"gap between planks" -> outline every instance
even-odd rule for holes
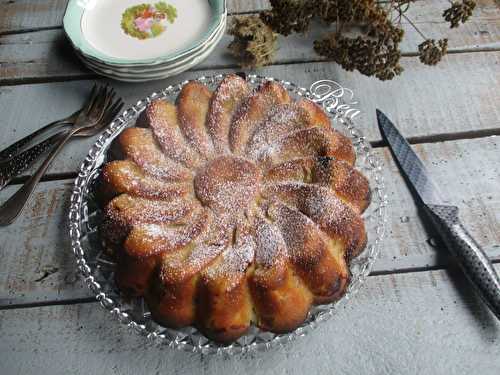
[[[3,372],[11,374],[70,373],[107,373],[133,374],[152,373],[187,374],[202,373],[208,375],[225,374],[288,375],[310,374],[330,374],[334,368],[337,374],[430,374],[443,375],[469,373],[491,375],[500,373],[500,360],[497,354],[500,337],[500,324],[456,273],[439,271],[424,273],[372,278],[350,302],[336,312],[335,316],[309,335],[274,351],[232,357],[208,356],[167,350],[166,346],[157,347],[149,344],[141,337],[109,317],[105,310],[94,304],[87,304],[1,311],[3,340],[0,345]]]
[[[461,132],[436,134],[429,136],[424,136],[408,137],[406,138],[409,143],[413,145],[431,143],[447,142],[452,141],[483,138],[494,136],[500,136],[500,128],[493,128],[491,129],[484,129]],[[76,178],[79,172],[68,172],[66,173],[49,173],[42,177],[40,181],[43,182],[72,179]],[[26,182],[31,175],[23,175],[14,178],[7,186],[11,186],[23,184]],[[374,149],[388,147],[388,144],[382,140],[380,141],[371,141],[370,144]],[[39,159],[42,160],[46,155]]]
[[[86,288],[83,292],[84,296],[75,298],[73,292],[73,297],[56,297],[52,299],[46,299],[42,301],[34,301],[30,298],[17,297],[7,298],[0,298],[0,311],[5,310],[19,309],[43,307],[47,306],[72,305],[88,303],[98,303],[99,301],[94,297],[90,295],[90,291]],[[394,276],[402,274],[417,273],[446,270],[456,272],[460,272],[455,264],[449,264],[447,265],[442,265],[423,267],[414,267],[405,269],[378,271],[371,272],[368,276],[371,277],[369,278],[393,275]],[[494,265],[500,264],[500,257],[491,260]],[[446,249],[438,249],[438,251],[446,251]]]
[[[277,77],[291,77],[302,86],[306,87],[315,80],[332,78],[355,91],[356,107],[361,109],[362,113],[356,120],[357,126],[362,129],[367,140],[378,142],[382,140],[376,125],[375,109],[380,108],[397,124],[404,135],[414,143],[441,140],[441,134],[445,134],[446,139],[485,136],[496,133],[495,127],[500,129],[500,113],[496,101],[498,93],[493,89],[499,78],[496,68],[500,62],[500,52],[449,56],[442,67],[432,68],[424,67],[414,59],[406,59],[405,67],[409,68],[405,77],[392,82],[382,83],[355,73],[345,72],[334,64],[324,63],[269,67],[259,71],[261,75]],[[0,107],[4,110],[3,132],[0,138],[1,149],[44,124],[68,115],[66,108],[79,108],[94,80],[16,86],[0,88]],[[113,85],[129,106],[148,93],[164,89],[170,84],[204,75],[228,72],[225,70],[208,70],[199,72],[187,72],[175,78],[146,84],[130,85],[113,81]],[[50,173],[74,173],[79,169],[81,158],[96,140],[83,139],[76,142],[71,142],[52,166]],[[438,100],[430,94],[433,89],[440,93]],[[494,129],[485,133],[479,132],[486,129]],[[462,133],[457,136],[449,136],[456,133]],[[426,137],[417,139],[411,137]]]
[[[5,290],[0,299],[0,305],[9,305],[13,308],[19,305],[29,306],[75,299],[90,298],[89,293],[77,275],[66,235],[67,220],[65,215],[73,182],[69,180],[64,183],[56,182],[41,184],[35,198],[29,204],[22,217],[13,226],[5,229],[3,245],[6,249],[3,272],[11,274],[5,281]],[[496,214],[500,202],[498,192],[495,188],[497,179],[496,153],[498,147],[493,138],[473,141],[449,142],[442,145],[423,145],[416,148],[422,159],[427,161],[430,171],[441,186],[447,181],[459,181],[455,192],[451,192],[449,199],[460,206],[462,220],[478,240],[495,263],[500,263],[500,240],[496,226],[500,218]],[[384,170],[391,207],[400,207],[397,211],[389,216],[389,227],[382,252],[374,266],[372,276],[419,272],[449,268],[453,264],[444,247],[436,241],[431,241],[434,235],[419,215],[409,192],[387,150],[377,150],[387,166]],[[8,239],[13,235],[17,244],[19,233],[24,233],[21,250]],[[484,168],[473,162],[478,158],[483,161]],[[470,192],[479,192],[473,196]]]
[[[80,62],[70,57],[71,49],[61,29],[57,28],[38,32],[25,33],[18,37],[13,33],[0,38],[0,44],[6,45],[0,56],[1,65],[0,70],[1,74],[0,83],[7,85],[61,81],[95,77],[96,75],[84,68]],[[418,6],[412,12],[414,20],[425,35],[447,37],[450,42],[449,55],[476,52],[491,52],[500,51],[500,40],[498,39],[500,23],[497,13],[497,7],[493,0],[482,0],[478,3],[476,11],[468,22],[457,30],[451,30],[445,22],[436,23],[439,19],[436,15],[437,10],[448,5],[447,0],[435,0],[427,7]],[[276,57],[275,65],[299,64],[307,61],[311,63],[326,61],[312,52],[312,40],[322,37],[324,30],[315,22],[306,36],[295,35],[282,39]],[[226,68],[237,68],[236,60],[228,60],[224,46],[230,42],[230,36],[226,35],[221,42],[221,47],[216,49],[206,61],[202,63],[203,69]],[[414,57],[418,54],[416,46],[422,41],[421,35],[404,23],[405,37],[400,47],[404,57]],[[230,9],[237,10],[252,11],[266,6],[261,0],[247,2],[235,1],[229,3]],[[195,71],[200,70],[200,65]],[[60,57],[63,53],[65,58]]]
[[[44,26],[36,27],[19,29],[11,30],[6,30],[0,31],[0,37],[4,36],[13,35],[23,34],[42,31],[53,30],[61,30],[64,28],[60,25],[56,25],[52,26],[48,26],[42,27]],[[258,11],[243,11],[239,12],[229,12],[226,14],[230,17],[235,16],[247,15],[258,14]]]
[[[48,77],[4,78],[0,77],[0,87],[5,86],[11,86],[31,84],[39,84],[57,82],[64,82],[80,80],[92,80],[94,79],[107,78],[89,70],[88,71],[70,75],[64,74],[59,75],[55,74]],[[469,48],[465,48],[449,49],[447,54],[452,55],[482,53],[491,53],[500,52],[500,44],[496,43],[496,45],[479,47],[480,46],[473,46]],[[323,63],[334,62],[325,58],[317,57],[318,58],[304,59],[305,58],[292,59],[284,61],[277,60],[266,67],[274,67],[305,64]],[[232,62],[225,64],[217,64],[209,67],[212,70],[232,69],[237,70],[243,69],[237,63]],[[417,52],[403,52],[401,55],[402,59],[415,58],[419,56]],[[208,66],[200,65],[189,70],[189,72],[206,71]],[[24,64],[36,63],[36,61],[25,61]],[[0,60],[0,66],[5,63]]]
[[[18,34],[29,32],[62,28],[62,19],[66,6],[67,1],[45,0],[48,4],[49,10],[45,9],[40,9],[41,15],[38,21],[21,22],[23,18],[29,18],[30,12],[37,12],[36,8],[29,9],[29,4],[16,13],[7,11],[10,21],[0,18],[0,36]],[[437,23],[447,23],[441,16],[442,11],[448,5],[446,1],[437,0],[429,1],[415,0],[413,6],[409,11],[408,17],[412,19],[414,24],[419,24],[423,22],[422,17],[429,17],[430,22]],[[268,0],[227,0],[228,15],[231,16],[256,14],[271,7]],[[487,0],[477,1],[476,7],[473,13],[473,17],[489,19],[492,7],[497,6],[497,3]],[[11,21],[19,19],[19,26],[9,24]],[[391,0],[383,0],[379,2],[385,4],[391,2]],[[16,1],[8,1],[5,6]],[[20,2],[28,3],[30,2],[25,0]],[[404,19],[402,23],[407,23]],[[37,22],[41,26],[36,26]],[[41,19],[43,23],[39,23]]]

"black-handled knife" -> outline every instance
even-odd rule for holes
[[[388,143],[397,162],[420,201],[420,203],[448,249],[458,262],[463,271],[485,303],[489,306],[492,312],[500,319],[500,279],[488,257],[478,243],[474,240],[461,223],[458,214],[458,207],[445,204],[441,194],[439,190],[428,174],[425,167],[406,140],[392,123],[381,111],[377,110],[377,118],[379,127],[383,137]]]

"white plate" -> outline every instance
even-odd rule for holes
[[[226,25],[227,17],[224,16],[214,35],[208,40],[206,44],[202,45],[197,48],[190,54],[172,61],[148,66],[146,65],[126,67],[120,67],[113,65],[105,64],[96,60],[89,56],[83,54],[76,51],[80,58],[86,63],[98,69],[120,73],[127,74],[139,75],[143,73],[147,74],[155,72],[161,72],[170,69],[176,68],[186,63],[205,52],[214,45],[218,43],[224,34]]]
[[[113,69],[107,69],[96,65],[92,62],[85,59],[82,55],[78,55],[85,65],[95,72],[106,77],[122,81],[131,82],[140,82],[164,79],[181,73],[201,63],[214,50],[223,34],[225,29],[222,28],[218,37],[213,44],[209,45],[207,49],[199,54],[200,55],[190,57],[185,63],[173,68],[172,67],[168,67],[159,71],[148,73],[136,73],[128,72],[130,73],[119,72]]]
[[[212,17],[212,10],[207,0],[166,0],[168,4],[174,6],[177,10],[177,18],[171,23],[166,20],[164,31],[158,36],[145,39],[139,39],[126,34],[121,28],[122,15],[127,9],[138,5],[138,0],[101,0],[91,9],[87,9],[83,14],[81,22],[82,31],[89,43],[97,50],[106,55],[121,59],[133,60],[144,59],[151,59],[167,55],[175,55],[183,50],[187,46],[195,44],[197,40],[202,39],[208,28]],[[154,6],[154,2],[150,3]]]
[[[69,0],[63,20],[64,30],[75,49],[88,57],[106,64],[124,67],[153,65],[175,60],[193,54],[196,49],[206,44],[209,39],[213,37],[221,23],[221,19],[227,14],[226,1],[221,0]]]

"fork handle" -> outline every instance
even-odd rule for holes
[[[0,226],[5,226],[11,224],[19,215],[21,213],[27,202],[33,193],[38,183],[43,176],[54,159],[59,153],[67,142],[73,135],[77,131],[71,130],[59,137],[59,139],[55,146],[44,161],[33,175],[23,184],[21,188],[8,199],[0,208]]]
[[[58,120],[46,125],[32,133],[17,141],[0,152],[0,162],[7,162],[15,156],[19,154],[25,147],[31,143],[38,137],[62,125],[74,123],[78,114],[79,114],[80,110],[75,112],[66,118],[61,120]]]

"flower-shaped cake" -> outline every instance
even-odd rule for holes
[[[196,326],[208,337],[220,342],[232,342],[245,333],[251,324],[276,333],[293,330],[304,321],[312,305],[331,302],[343,295],[349,280],[348,261],[362,251],[366,243],[364,224],[360,215],[369,203],[370,193],[367,179],[354,168],[355,152],[349,139],[332,129],[329,119],[320,107],[305,98],[295,102],[280,84],[269,81],[253,91],[245,80],[236,75],[227,75],[213,92],[197,81],[188,82],[179,94],[176,105],[159,99],[148,106],[137,126],[123,131],[116,143],[121,159],[106,163],[102,175],[102,192],[107,198],[102,233],[106,246],[112,249],[117,261],[116,281],[122,291],[135,296],[144,296],[154,320],[167,327]]]

